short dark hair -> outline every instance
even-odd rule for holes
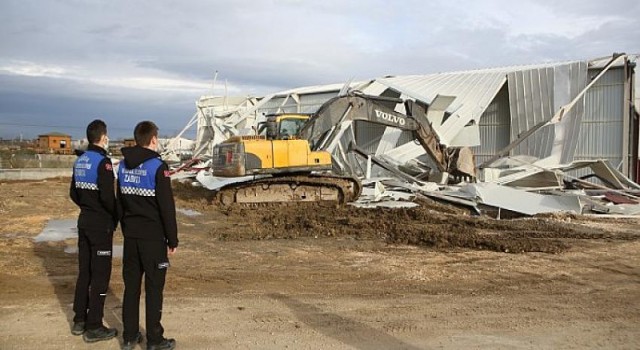
[[[87,139],[89,143],[94,143],[99,142],[103,135],[107,135],[107,126],[105,122],[99,119],[96,119],[89,123],[87,127],[86,132]]]
[[[153,122],[149,121],[142,121],[136,125],[134,131],[134,135],[135,141],[138,146],[144,147],[150,145],[151,141],[154,136],[158,137],[158,127]]]

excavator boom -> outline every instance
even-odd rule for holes
[[[355,93],[349,95],[336,97],[326,102],[311,118],[302,128],[299,135],[301,139],[308,139],[312,150],[327,150],[338,134],[342,123],[348,121],[364,121],[396,128],[413,132],[416,139],[433,160],[440,172],[447,172],[471,177],[475,177],[475,169],[472,152],[467,148],[446,149],[440,142],[437,134],[428,122],[426,115],[427,106],[418,102],[396,98],[373,96]],[[394,108],[399,104],[403,104],[406,114],[398,112]]]

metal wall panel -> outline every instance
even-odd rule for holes
[[[366,121],[359,121],[354,121],[353,126],[355,137],[355,141],[357,145],[361,148],[368,154],[375,154],[379,144],[382,136],[384,132],[387,127],[384,125],[374,123]]]
[[[337,95],[339,91],[334,91],[328,92],[314,94],[310,94],[300,95],[299,113],[303,113],[307,114],[314,113],[326,102]]]
[[[556,111],[573,100],[587,85],[587,66],[586,62],[579,62],[579,63],[568,66],[569,72],[561,68],[556,70],[556,77],[554,81],[555,88],[554,101]],[[571,163],[574,159],[576,149],[582,124],[584,112],[584,98],[583,96],[566,115],[567,120],[565,124],[566,132],[560,162],[564,164]],[[563,82],[568,82],[568,85],[562,85]],[[568,78],[564,77],[568,74]]]
[[[316,112],[320,106],[333,97],[337,95],[338,91],[329,91],[331,92],[322,91],[322,92],[299,95],[297,100],[291,95],[278,96],[265,103],[258,111],[259,114],[290,113],[299,113],[310,114]]]
[[[510,113],[508,89],[506,84],[499,92],[495,99],[490,104],[482,115],[479,124],[481,145],[473,148],[476,164],[480,164],[489,159],[500,150],[507,146],[510,142]]]
[[[300,105],[321,105],[338,94],[338,91],[331,91],[333,92],[328,92],[309,94],[300,95]]]
[[[268,102],[264,103],[262,107],[257,110],[258,115],[262,114],[266,115],[270,114],[277,113],[278,109],[285,103],[285,100],[289,98],[287,94],[286,96],[282,96],[274,97],[270,100]]]
[[[508,81],[511,116],[511,137],[514,141],[520,134],[530,129],[537,124],[553,117],[553,111],[550,107],[553,103],[553,84],[554,68],[540,68],[531,70],[510,72],[507,76]],[[528,155],[543,158],[550,154],[554,135],[554,128],[542,128],[525,140],[511,152],[516,155]]]
[[[572,100],[586,85],[586,72],[587,68],[585,62],[573,62],[565,64],[522,71],[515,71],[508,74],[509,95],[511,116],[511,137],[513,141],[522,133],[542,122],[550,120],[558,109]],[[529,137],[514,149],[511,154],[518,155],[528,155],[540,158],[544,158],[550,156],[554,147],[557,125],[551,125],[542,128]],[[582,112],[582,102],[578,102],[574,108],[566,116],[562,126],[566,130],[561,144],[562,152],[558,152],[559,162],[570,162],[573,158]]]
[[[620,167],[622,163],[624,153],[623,146],[623,138],[630,135],[624,135],[623,117],[624,99],[624,86],[625,82],[623,69],[615,68],[610,70],[593,86],[587,92],[585,96],[585,104],[581,130],[579,134],[575,155],[575,160],[590,159],[606,159],[614,167],[624,172]],[[587,175],[590,171],[586,169],[570,173],[573,177]],[[598,70],[589,70],[588,75],[592,78],[598,74]]]

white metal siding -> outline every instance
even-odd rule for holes
[[[542,122],[550,120],[559,108],[569,103],[586,85],[586,62],[573,62],[572,63],[509,73],[508,77],[509,95],[511,110],[511,137],[513,141],[522,133]],[[543,158],[550,156],[554,143],[556,126],[551,125],[542,128],[526,139],[511,152],[515,155],[528,155]],[[578,102],[574,108],[565,116],[566,121],[567,133],[562,141],[562,153],[559,157],[561,162],[569,162],[573,160],[575,145],[582,113],[582,102]]]
[[[575,154],[575,160],[590,159],[607,159],[613,167],[619,169],[623,159],[623,138],[630,136],[623,133],[624,83],[624,70],[615,68],[608,71],[585,95],[585,109]],[[590,170],[582,170],[571,174],[575,176],[580,176],[588,174]],[[589,70],[589,76],[593,77],[599,72],[596,70]]]
[[[482,115],[479,124],[481,145],[473,148],[476,164],[480,164],[489,159],[500,150],[507,146],[510,142],[510,116],[508,90],[505,84],[501,90]]]
[[[310,94],[300,95],[300,107],[299,113],[313,113],[317,111],[319,107],[333,97],[337,96],[338,91],[333,91],[324,93]]]
[[[359,121],[354,121],[353,125],[355,136],[355,141],[358,146],[363,149],[366,153],[371,154],[375,154],[379,144],[381,138],[387,126],[366,121],[357,120]]]

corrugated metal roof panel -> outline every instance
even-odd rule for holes
[[[607,56],[603,57],[594,59],[588,61],[588,67],[589,69],[593,69],[604,68],[610,61],[612,57],[613,56]],[[627,56],[630,61],[635,62],[638,58],[639,55],[635,54],[630,54]],[[622,60],[617,61],[612,67],[620,67],[624,66],[624,61]]]
[[[341,83],[322,85],[310,86],[304,87],[300,87],[276,93],[275,96],[280,96],[292,94],[296,94],[300,95],[333,92],[339,92],[346,83]],[[349,86],[353,88],[359,88],[364,85],[368,84],[371,81],[360,81],[356,82],[351,82]]]
[[[446,95],[455,96],[456,98],[446,111],[455,114],[440,125],[433,125],[434,129],[439,133],[443,143],[450,144],[461,129],[472,121],[478,121],[506,80],[504,71],[494,71],[492,72],[477,72],[442,74],[418,76],[408,76],[376,79],[377,82],[399,91],[409,97],[429,103],[438,95]]]
[[[449,112],[455,111],[459,114],[469,116],[477,119],[483,113],[506,79],[506,75],[509,73],[548,68],[574,63],[580,61],[571,61],[567,62],[545,63],[540,64],[500,67],[476,70],[420,75],[392,76],[378,78],[372,81],[363,81],[353,82],[349,85],[355,89],[362,89],[375,82],[379,83],[399,91],[410,97],[424,101],[428,103],[437,95],[450,95],[458,97],[450,107]],[[277,97],[293,94],[305,95],[330,93],[339,91],[345,83],[332,84],[303,87],[283,91],[275,94]]]

